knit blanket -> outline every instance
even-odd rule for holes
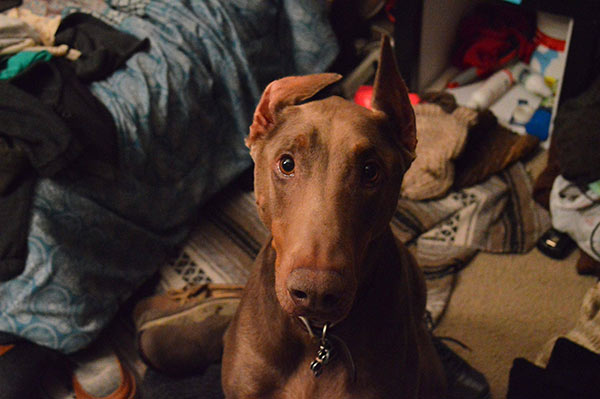
[[[450,193],[440,200],[418,201],[401,198],[391,223],[392,229],[397,238],[409,246],[426,275],[428,290],[428,309],[435,323],[439,321],[449,301],[456,274],[479,250],[496,253],[523,253],[529,251],[540,237],[550,226],[550,219],[547,211],[531,199],[531,181],[523,165],[519,162],[481,184]],[[253,193],[238,186],[233,186],[212,201],[203,211],[202,220],[177,256],[161,268],[160,291],[205,282],[244,283],[248,277],[253,260],[269,233],[258,218]]]
[[[469,128],[474,125],[477,119],[477,112],[464,107],[458,107],[451,113],[447,113],[439,105],[424,103],[414,106],[417,135],[416,158],[405,175],[401,191],[403,197],[415,200],[424,200],[444,196],[453,184],[455,174],[454,161],[462,152],[466,142]]]

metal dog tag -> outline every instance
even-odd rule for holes
[[[332,355],[332,348],[330,343],[326,336],[327,330],[327,324],[324,324],[323,330],[318,351],[314,361],[310,363],[310,368],[316,378],[322,373],[324,366],[328,364],[331,359]]]

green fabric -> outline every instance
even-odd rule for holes
[[[45,61],[49,61],[53,56],[46,50],[37,52],[27,51],[22,51],[7,59],[5,67],[0,72],[0,79],[5,80],[18,75],[28,67],[38,62]]]
[[[589,189],[596,193],[596,194],[600,195],[600,180],[593,182],[588,185]]]

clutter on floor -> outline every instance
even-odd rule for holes
[[[199,60],[198,51],[171,43],[176,28],[162,11],[179,8],[169,2],[153,5],[151,19],[144,15],[150,0],[114,2],[112,9],[101,1],[82,2],[91,8],[61,18],[51,6],[44,20],[22,7],[0,14],[0,106],[0,121],[15,128],[0,135],[0,223],[5,234],[0,234],[0,284],[23,272],[30,242],[35,248],[36,269],[0,289],[5,298],[28,293],[42,298],[35,307],[24,306],[22,311],[51,312],[58,306],[92,310],[69,318],[94,330],[99,322],[107,324],[121,302],[158,267],[167,252],[157,242],[181,242],[185,234],[170,222],[188,217],[209,196],[188,239],[158,271],[158,280],[148,291],[131,299],[137,310],[121,312],[113,324],[115,336],[67,357],[0,331],[0,397],[33,397],[42,388],[45,396],[60,399],[95,397],[132,398],[136,392],[148,398],[220,398],[219,339],[236,306],[251,263],[269,234],[257,216],[254,196],[246,180],[234,180],[250,163],[242,143],[253,98],[241,98],[239,92],[255,96],[276,74],[318,72],[331,63],[337,48],[323,19],[314,20],[315,32],[295,28],[291,46],[302,54],[288,59],[253,44],[230,46],[240,51],[221,63],[234,65],[212,81],[216,50]],[[463,270],[477,253],[524,254],[536,246],[553,259],[562,259],[578,248],[576,273],[600,278],[600,118],[600,77],[582,95],[559,104],[561,80],[566,65],[568,20],[545,13],[525,14],[509,9],[484,5],[473,8],[460,24],[451,64],[439,77],[436,90],[410,94],[417,121],[417,158],[407,175],[392,225],[396,237],[408,245],[426,275],[429,314],[433,332],[444,317]],[[579,320],[572,330],[551,340],[536,359],[515,358],[510,374],[507,398],[596,398],[600,367],[599,284],[585,295]],[[353,65],[339,91],[369,108],[378,34],[393,32],[393,1],[374,1],[361,11],[360,24],[367,36],[340,47],[353,52],[343,65]],[[486,399],[491,391],[486,376],[451,349],[448,341],[434,340],[457,397]],[[4,315],[3,329],[26,330],[32,339],[50,335],[67,351],[82,345],[95,335],[59,322],[48,328],[31,315]],[[183,136],[168,140],[166,132],[179,132],[206,123],[235,133],[221,140],[239,140],[238,146],[223,157],[213,157],[189,174],[199,149],[215,144],[214,135],[206,142],[187,141]],[[124,267],[108,281],[87,283],[96,299],[95,286],[113,289],[112,281],[124,281],[127,287],[100,303],[84,289],[71,296],[61,283],[41,293],[35,285],[58,275],[66,282],[84,280],[112,260]],[[115,165],[125,162],[135,166],[123,187],[93,196],[67,193],[66,185],[79,183],[77,172],[84,169],[92,188],[115,178]],[[550,147],[546,168],[533,183],[525,165],[541,148]],[[80,266],[78,259],[116,250],[121,256],[100,258],[61,274],[52,267],[57,262]],[[136,208],[140,196],[157,197],[157,207]],[[194,210],[184,214],[173,212],[182,197]],[[80,231],[66,247],[53,237],[57,232],[65,236]],[[194,88],[190,94],[168,86],[174,79]],[[120,218],[126,212],[143,221],[142,228]],[[128,59],[151,50],[125,74]],[[0,1],[0,12],[21,5],[21,1]],[[184,31],[181,40],[198,42],[198,35]],[[114,233],[135,238],[114,244]],[[213,101],[213,96],[231,99],[231,106]],[[199,44],[221,40],[207,33]],[[101,204],[113,194],[124,202]],[[320,49],[309,45],[316,35],[323,44]],[[108,215],[78,219],[76,213]],[[142,34],[151,27],[155,35],[148,40]],[[206,76],[198,73],[197,65],[207,66]],[[196,108],[197,95],[209,97]],[[33,219],[36,236],[32,239],[29,225]],[[246,82],[221,88],[221,82]],[[283,58],[281,67],[266,61]],[[67,180],[49,181],[64,172]],[[170,42],[157,52],[156,42]],[[66,95],[52,96],[57,87]],[[137,264],[141,253],[148,264]],[[65,250],[71,244],[82,252]],[[28,6],[47,7],[27,0]],[[269,10],[254,8],[274,18]],[[200,179],[203,187],[190,188]],[[144,166],[148,158],[157,165]],[[162,123],[166,114],[173,123]],[[67,1],[52,0],[62,7]]]
[[[480,4],[464,16],[459,23],[452,59],[452,72],[444,78],[448,91],[455,95],[459,104],[480,110],[491,109],[502,125],[522,134],[527,133],[539,138],[542,142],[550,138],[553,120],[559,100],[559,90],[566,64],[566,42],[570,23],[569,18],[542,12],[534,13],[525,8],[511,7],[501,4]]]
[[[592,399],[597,397],[597,382],[600,377],[600,355],[590,351],[562,337],[556,343],[547,366],[542,368],[522,358],[515,359],[510,375],[507,399],[553,398],[558,399]]]

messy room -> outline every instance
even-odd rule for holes
[[[47,0],[0,0],[0,399],[341,398],[429,398],[472,399],[598,398],[600,362],[600,3],[593,0]]]

